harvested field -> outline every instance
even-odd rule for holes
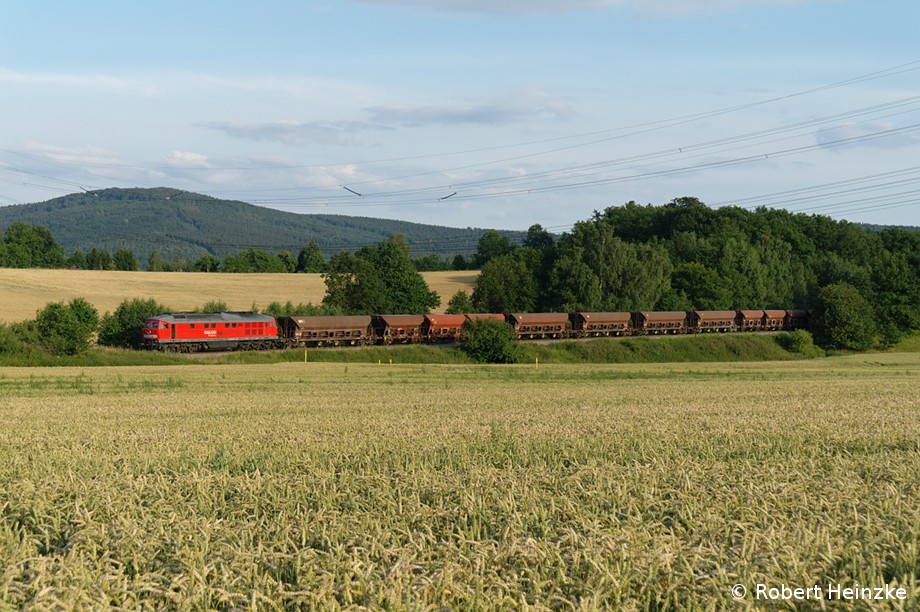
[[[123,299],[151,297],[175,310],[191,310],[213,300],[223,300],[233,310],[248,310],[254,305],[262,309],[272,302],[320,303],[325,293],[325,285],[319,274],[230,274],[206,273],[138,272],[28,269],[0,268],[0,323],[16,322],[32,318],[46,303],[84,297],[102,313],[113,311]],[[457,272],[429,272],[423,274],[431,289],[440,294],[442,312],[451,296],[461,288],[471,292],[478,271]]]
[[[0,602],[15,608],[335,608],[519,608],[717,609],[734,607],[731,588],[742,584],[755,608],[755,585],[806,587],[831,584],[904,587],[909,598],[893,606],[914,610],[920,603],[920,400],[916,394],[920,356],[903,352],[789,363],[519,366],[302,364],[113,368],[0,368]]]

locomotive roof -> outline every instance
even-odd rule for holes
[[[226,312],[212,313],[190,312],[179,312],[175,313],[165,313],[149,318],[173,323],[192,322],[266,322],[275,320],[271,316],[253,312]]]

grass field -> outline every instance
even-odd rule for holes
[[[295,607],[444,608],[720,609],[736,607],[730,589],[742,584],[750,606],[770,607],[754,597],[756,585],[902,585],[909,599],[892,606],[915,610],[920,602],[920,354],[898,353],[776,363],[573,366],[378,365],[334,363],[115,368],[0,368],[0,603],[13,608],[280,609]]]
[[[175,310],[191,310],[213,300],[222,300],[233,310],[249,310],[253,304],[262,309],[273,301],[320,304],[325,294],[325,285],[319,274],[232,274],[61,270],[0,268],[0,323],[9,323],[34,318],[36,311],[50,302],[64,301],[83,296],[102,313],[113,311],[123,299],[152,297]],[[471,293],[478,271],[430,272],[423,274],[430,287],[442,297],[441,313],[453,294],[461,288]]]

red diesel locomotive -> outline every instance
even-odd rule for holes
[[[142,333],[143,343],[146,348],[177,352],[194,352],[208,350],[264,350],[278,347],[278,329],[275,319],[271,316],[250,312],[222,312],[220,313],[166,313],[146,320]]]

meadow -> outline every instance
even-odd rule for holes
[[[287,302],[320,304],[327,290],[320,274],[244,274],[65,270],[0,268],[0,323],[12,323],[34,318],[36,312],[50,302],[67,301],[75,297],[84,297],[102,313],[114,311],[124,299],[152,297],[176,311],[193,310],[210,301],[224,301],[231,310],[250,310],[254,305],[261,309],[276,301],[282,304]],[[471,293],[478,271],[426,272],[423,276],[431,289],[441,295],[441,313],[452,295],[461,289]]]
[[[297,363],[75,368],[0,368],[0,601],[4,606],[41,608],[219,609],[362,608],[712,609],[769,605],[754,598],[756,584],[806,586],[831,584],[905,587],[907,600],[859,603],[863,607],[916,609],[920,603],[920,354],[889,353],[790,362],[507,366],[412,364]],[[731,597],[735,585],[746,587],[746,600]]]

